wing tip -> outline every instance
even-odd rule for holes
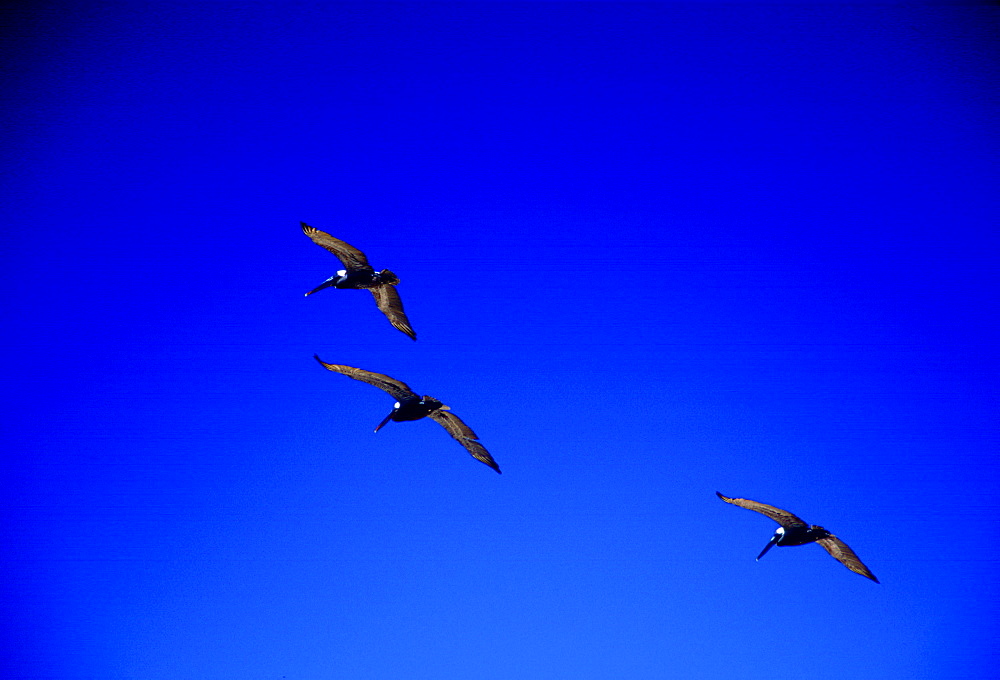
[[[859,560],[860,570],[851,569],[854,571],[880,585],[880,582],[870,570]]]
[[[850,570],[876,583],[876,584],[880,584],[880,582],[871,571],[867,569],[864,565],[859,565],[862,567],[859,569],[854,568],[851,566],[845,564]]]
[[[403,318],[394,318],[384,311],[392,326],[409,337],[415,342],[417,339],[417,335],[413,328],[409,324],[404,315]]]

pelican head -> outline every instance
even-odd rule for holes
[[[392,410],[377,426],[374,430],[376,433],[384,426],[389,422],[399,409],[401,405],[400,402],[395,402]]]
[[[346,271],[342,270],[336,274],[327,279],[317,287],[304,294],[308,296],[321,290],[328,287],[335,286],[346,273]]]
[[[784,527],[779,527],[766,546],[756,558],[758,561],[769,551],[771,547],[778,543],[784,535],[785,531]]]

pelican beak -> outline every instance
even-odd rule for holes
[[[768,551],[772,546],[776,544],[779,538],[779,534],[775,534],[769,542],[757,557],[756,560],[760,560]]]
[[[388,416],[387,415],[375,429],[374,432],[377,432],[384,426],[389,422],[396,410],[397,409],[393,409]]]
[[[334,276],[326,280],[317,287],[304,294],[308,296],[330,286],[334,285],[334,282],[340,277]]]

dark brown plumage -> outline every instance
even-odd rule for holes
[[[328,364],[315,355],[315,359],[326,369],[375,386],[388,393],[396,399],[393,411],[375,428],[376,432],[390,420],[399,421],[414,420],[429,417],[438,423],[476,459],[494,469],[497,473],[501,473],[499,466],[478,439],[478,435],[445,405],[432,397],[425,395],[421,398],[405,383],[383,374],[343,365]]]
[[[716,491],[718,497],[728,503],[763,514],[787,529],[800,527],[805,528],[809,525],[793,514],[770,505],[754,501],[747,499],[727,497]]]
[[[341,240],[302,222],[301,227],[303,232],[315,243],[335,255],[346,268],[306,294],[307,296],[327,287],[359,289],[366,289],[370,290],[379,309],[387,318],[393,326],[416,341],[416,334],[404,312],[401,300],[394,286],[399,283],[399,278],[390,270],[374,271],[363,252]]]
[[[357,270],[371,267],[363,252],[341,240],[334,237],[327,233],[310,226],[304,222],[300,222],[302,230],[311,240],[333,254],[349,269]]]
[[[872,572],[865,566],[849,546],[837,537],[822,527],[815,525],[808,525],[796,515],[770,505],[747,499],[727,497],[716,491],[717,496],[725,502],[765,515],[781,525],[758,558],[762,557],[772,545],[784,546],[801,545],[812,542],[818,543],[833,557],[849,569],[879,584],[879,582]]]

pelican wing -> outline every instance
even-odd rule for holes
[[[878,583],[880,582],[861,561],[849,546],[832,534],[829,536],[816,541],[833,557],[853,572],[860,574]]]
[[[314,355],[315,359],[326,369],[375,386],[387,392],[400,402],[419,397],[403,382],[392,378],[386,375],[344,365],[330,364],[322,361],[318,356]]]
[[[438,410],[428,415],[445,428],[453,438],[462,444],[473,457],[494,469],[497,473],[501,473],[499,466],[482,444],[478,441],[478,437],[473,430],[462,421],[459,417],[448,411]]]
[[[313,242],[327,250],[336,256],[348,270],[355,270],[371,268],[365,255],[359,250],[327,233],[300,222],[303,233],[309,237]]]
[[[416,333],[412,328],[404,312],[401,300],[393,285],[386,284],[370,289],[378,307],[394,327],[416,341]]]
[[[805,522],[793,514],[773,506],[747,499],[727,497],[716,491],[717,496],[725,502],[765,515],[787,529],[795,527],[809,527]]]

